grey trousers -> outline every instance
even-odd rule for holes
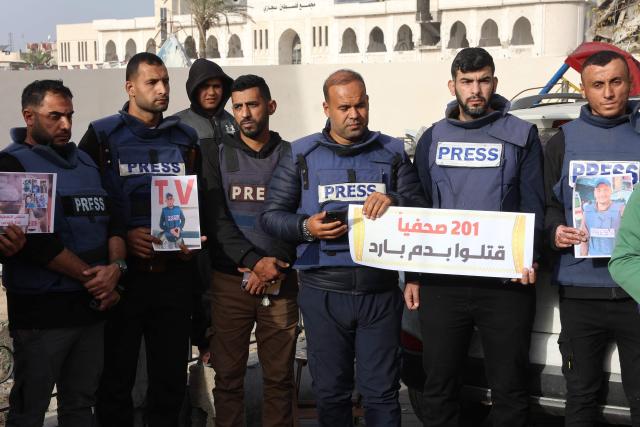
[[[104,350],[104,321],[87,326],[55,329],[12,330],[11,335],[14,341],[15,379],[9,400],[10,406],[6,427],[42,427],[45,414],[49,405],[54,385],[57,385],[58,415],[59,427],[90,427],[94,425],[93,407],[96,399],[95,395],[102,371]]]

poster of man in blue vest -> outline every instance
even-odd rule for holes
[[[632,174],[615,175],[578,176],[574,189],[574,206],[573,213],[575,227],[585,232],[587,236],[587,241],[575,247],[575,258],[584,258],[611,257],[615,244],[615,239],[624,208],[633,190]]]
[[[197,180],[195,176],[154,176],[152,182],[151,200],[152,206],[152,218],[151,223],[153,227],[152,233],[161,240],[161,244],[153,244],[155,251],[179,251],[183,245],[190,249],[201,249],[199,220]]]

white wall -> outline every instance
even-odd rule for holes
[[[434,61],[428,63],[358,64],[352,65],[353,69],[362,73],[366,81],[370,100],[370,128],[396,136],[404,135],[405,129],[417,129],[421,126],[431,124],[441,118],[446,104],[452,98],[447,88],[447,82],[450,77],[450,61]],[[0,131],[0,146],[5,147],[9,142],[8,130],[12,127],[24,125],[20,113],[20,97],[23,86],[36,79],[51,78],[62,78],[74,93],[74,140],[79,141],[90,121],[116,112],[126,100],[124,89],[124,69],[105,69],[88,71],[78,70],[54,71],[3,72],[0,83]],[[225,67],[226,72],[233,77],[248,73],[258,74],[266,79],[278,104],[278,108],[271,122],[271,128],[290,140],[320,130],[326,120],[322,110],[322,85],[325,78],[338,67],[334,65],[288,65],[279,66]],[[543,86],[563,62],[564,57],[504,59],[496,61],[496,74],[499,79],[498,92],[509,98],[526,88]],[[188,104],[185,88],[188,69],[169,69],[172,88],[169,114],[185,108]],[[573,82],[578,83],[579,79],[574,71],[566,74]]]

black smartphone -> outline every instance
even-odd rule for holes
[[[344,224],[348,223],[347,222],[347,211],[327,211],[326,215],[323,220],[323,223],[329,223],[337,221],[339,221]]]

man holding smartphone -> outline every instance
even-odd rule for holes
[[[292,145],[292,152],[282,158],[270,184],[262,220],[263,227],[275,237],[298,243],[298,257],[295,266],[299,271],[301,284],[299,302],[305,322],[308,358],[321,426],[353,426],[351,397],[354,389],[354,373],[364,402],[366,424],[373,426],[400,426],[400,408],[398,400],[400,355],[399,343],[402,308],[402,295],[398,286],[398,272],[367,267],[355,264],[350,257],[347,230],[346,211],[350,203],[362,204],[365,216],[373,219],[381,217],[389,206],[424,206],[425,202],[417,175],[399,140],[368,129],[369,100],[362,75],[350,70],[338,70],[329,76],[324,84],[324,111],[329,120],[322,132],[305,137]]]
[[[203,171],[205,194],[201,216],[203,224],[214,241],[210,252],[213,272],[211,287],[213,334],[211,340],[211,362],[216,373],[214,393],[216,412],[216,427],[244,426],[243,387],[251,332],[255,323],[258,352],[263,371],[264,387],[262,426],[292,426],[293,364],[298,319],[297,294],[297,275],[289,268],[295,257],[295,246],[264,233],[259,222],[259,215],[263,208],[267,187],[274,169],[283,155],[291,151],[290,143],[282,140],[278,134],[269,130],[269,118],[276,110],[276,104],[264,79],[253,74],[237,77],[231,88],[232,111],[241,131],[223,137],[220,146],[212,146],[203,160]]]

